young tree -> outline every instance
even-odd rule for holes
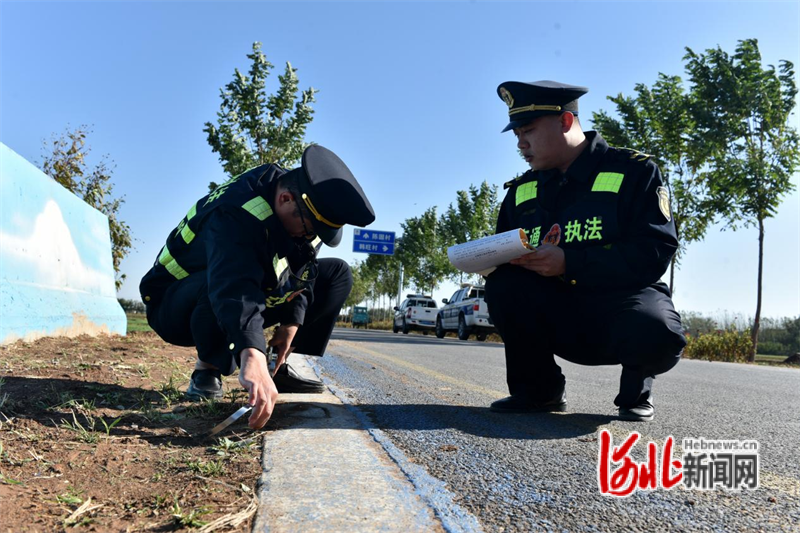
[[[708,206],[708,184],[702,178],[699,170],[703,163],[703,156],[695,149],[691,139],[695,126],[690,111],[690,95],[685,93],[680,77],[660,74],[652,89],[641,83],[635,86],[636,97],[626,97],[621,94],[607,98],[616,105],[619,120],[613,118],[604,111],[593,113],[593,125],[611,145],[632,148],[652,155],[660,167],[664,181],[671,194],[672,212],[680,247],[670,263],[669,287],[674,292],[674,275],[688,244],[703,239],[714,213]]]
[[[355,262],[350,266],[353,279],[353,287],[344,304],[344,307],[351,307],[356,305],[363,301],[368,295],[370,282],[369,277],[365,275],[363,262]]]
[[[800,136],[789,124],[797,93],[793,64],[783,59],[777,71],[772,64],[763,69],[757,39],[740,40],[732,57],[718,47],[699,54],[688,48],[684,60],[693,85],[694,117],[697,125],[693,141],[710,159],[708,177],[715,209],[725,215],[727,226],[735,230],[738,223],[758,227],[758,263],[756,311],[752,331],[752,350],[749,361],[755,361],[761,312],[764,239],[765,235],[764,221],[775,214],[784,196],[795,188],[790,179],[800,163]]]
[[[396,255],[379,255],[376,254],[368,256],[364,263],[367,269],[374,273],[374,283],[373,294],[376,296],[387,296],[391,300],[397,297],[401,264],[400,261]]]
[[[304,140],[307,125],[312,121],[314,111],[311,106],[316,90],[312,88],[300,92],[296,69],[287,61],[283,75],[278,76],[279,88],[275,94],[267,95],[266,81],[273,66],[262,51],[260,42],[255,42],[247,57],[252,62],[248,76],[235,69],[234,80],[220,90],[221,103],[216,126],[210,122],[206,122],[204,130],[213,152],[218,153],[224,169],[232,177],[256,166],[272,163],[288,168],[296,165],[308,144]],[[208,188],[217,188],[213,182]]]
[[[400,224],[404,231],[397,247],[397,252],[400,260],[403,264],[406,278],[420,290],[424,292],[428,291],[432,293],[447,275],[451,267],[447,258],[445,242],[443,240],[443,232],[439,226],[435,206],[426,210],[421,216],[408,219]]]
[[[457,191],[456,205],[450,204],[447,210],[441,217],[439,222],[442,232],[443,247],[447,247],[493,234],[499,212],[498,192],[497,187],[484,181],[478,188],[471,184],[468,191]],[[447,264],[446,276],[455,281],[463,281],[464,273]]]
[[[43,141],[43,160],[39,166],[43,172],[90,205],[108,217],[112,251],[112,260],[115,273],[115,286],[119,291],[127,275],[120,272],[120,264],[132,248],[132,238],[129,226],[119,218],[119,212],[124,200],[124,196],[115,198],[113,194],[112,169],[113,162],[108,162],[106,155],[91,169],[86,160],[92,149],[86,144],[86,138],[91,131],[87,126],[83,125],[72,131],[68,128],[60,135],[52,137],[50,141]]]

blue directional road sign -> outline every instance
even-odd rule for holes
[[[354,228],[353,251],[362,253],[386,255],[393,255],[395,246],[395,233],[391,232],[366,229]]]

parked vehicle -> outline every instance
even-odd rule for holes
[[[356,306],[353,309],[352,324],[353,328],[360,326],[367,328],[369,321],[368,307]]]
[[[409,294],[399,307],[394,307],[395,313],[392,330],[395,333],[402,330],[403,334],[408,334],[412,330],[420,330],[425,334],[434,329],[437,309],[437,303],[429,296]]]
[[[447,331],[455,331],[459,339],[466,340],[474,333],[478,341],[485,341],[488,334],[496,331],[488,312],[488,307],[484,300],[484,286],[463,283],[459,290],[455,292],[451,298],[442,300],[446,305],[439,310],[436,320],[435,329],[437,338],[443,338]]]

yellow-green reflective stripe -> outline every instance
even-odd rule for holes
[[[189,228],[188,221],[181,230],[181,235],[186,244],[190,244],[195,237],[195,233]]]
[[[171,274],[179,280],[184,278],[189,275],[177,262],[171,255],[166,245],[164,246],[158,260],[168,271]]]
[[[278,278],[288,266],[288,262],[286,258],[281,258],[279,259],[277,253],[273,258],[273,267],[275,271]],[[323,243],[319,237],[315,237],[310,243],[313,248],[318,251],[320,246]]]
[[[186,244],[190,244],[195,237],[195,233],[190,229],[188,223],[196,214],[197,209],[195,203],[187,213],[185,222],[182,222],[182,226],[180,232],[183,239]]]
[[[288,260],[285,258],[279,258],[276,253],[273,258],[273,268],[277,277],[279,280],[282,274],[288,267]],[[310,244],[317,250],[322,241],[319,237],[315,237]]]
[[[262,221],[271,216],[273,212],[270,206],[262,197],[258,196],[245,203],[242,207],[255,217]]]
[[[618,193],[624,177],[624,174],[611,172],[603,172],[598,174],[598,175],[594,182],[592,189],[593,192],[607,192]]]
[[[533,199],[537,197],[537,186],[538,182],[534,181],[523,184],[517,187],[516,192],[516,205],[519,205],[524,202]]]
[[[276,275],[279,279],[281,275],[288,267],[288,262],[286,258],[278,258],[277,253],[273,259],[273,267]]]

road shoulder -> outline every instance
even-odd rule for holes
[[[372,532],[445,531],[435,514],[417,493],[414,486],[396,463],[364,428],[358,417],[333,394],[328,391],[320,395],[287,394],[280,396],[276,414],[284,427],[265,436],[262,457],[263,473],[259,486],[259,509],[252,531],[289,532],[327,531]],[[314,376],[314,372],[305,356],[292,354],[291,365],[302,374]]]

